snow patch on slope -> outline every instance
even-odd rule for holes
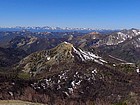
[[[73,47],[74,52],[78,55],[79,55],[79,56],[82,61],[93,60],[95,62],[103,65],[103,64],[108,62],[106,61],[102,59],[100,59],[102,58],[90,52],[86,51],[84,51],[80,49],[77,50],[77,49]]]

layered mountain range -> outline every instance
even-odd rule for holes
[[[139,30],[135,29],[128,30],[124,30],[107,34],[103,34],[99,32],[82,33],[76,32],[31,32],[27,31],[5,32],[1,32],[0,37],[1,37],[0,46],[4,48],[0,49],[0,67],[0,99],[5,100],[5,99],[24,100],[34,102],[44,103],[50,105],[105,105],[121,105],[125,104],[130,105],[139,105],[140,101],[140,87],[139,82],[140,68],[139,64],[140,60],[139,52],[140,54],[140,34]]]
[[[116,31],[119,29],[114,30],[110,29],[100,29],[86,28],[75,28],[63,27],[65,28],[59,27],[52,27],[48,26],[40,27],[23,27],[18,26],[14,27],[0,27],[0,31],[19,31],[26,30],[34,32],[74,32],[74,31],[87,33],[88,32],[98,31],[99,32],[106,33]]]
[[[84,33],[67,33],[69,32],[63,33],[37,33],[25,32],[19,33],[16,37],[11,39],[11,40],[6,42],[6,45],[1,43],[2,47],[5,46],[13,48],[19,48],[26,51],[29,54],[36,51],[39,51],[52,48],[56,46],[64,41],[70,42],[71,43],[75,46],[82,48],[80,49],[84,49],[88,50],[91,49],[95,51],[97,52],[95,53],[106,53],[107,51],[107,55],[110,55],[115,56],[121,58],[126,61],[136,63],[134,62],[139,62],[139,51],[140,41],[139,39],[140,33],[138,29],[132,29],[128,30],[124,30],[116,32],[114,32],[110,34],[103,34],[96,32],[88,33],[82,34]],[[22,36],[19,34],[23,34]],[[128,53],[130,54],[125,54]]]

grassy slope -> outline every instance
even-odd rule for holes
[[[0,105],[48,105],[46,104],[34,103],[25,101],[15,100],[0,100]]]

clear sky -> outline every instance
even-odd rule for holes
[[[104,28],[109,28],[113,29],[124,28],[140,28],[140,0],[0,0],[0,26],[52,26],[69,27],[73,27]]]

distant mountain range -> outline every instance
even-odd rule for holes
[[[0,31],[19,31],[26,30],[34,32],[74,32],[72,31],[83,32],[84,33],[91,32],[95,31],[105,33],[116,31],[120,30],[118,29],[99,29],[85,28],[71,28],[67,27],[63,28],[59,27],[51,27],[47,26],[41,27],[23,27],[18,26],[14,27],[0,27]]]

